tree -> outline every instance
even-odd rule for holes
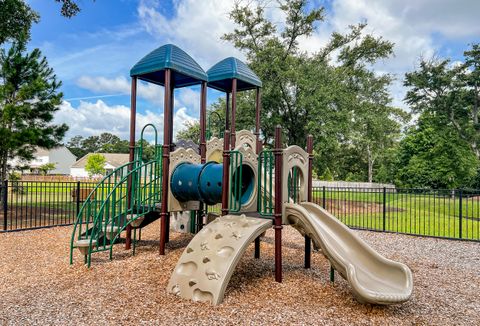
[[[87,159],[87,161],[85,166],[85,170],[88,172],[89,176],[91,176],[99,174],[103,174],[105,171],[105,166],[106,160],[104,156],[100,154],[96,153],[90,155]]]
[[[458,134],[453,126],[443,125],[438,121],[438,117],[431,113],[424,113],[419,119],[418,124],[410,129],[400,145],[398,160],[397,183],[402,186],[408,187],[419,188],[449,189],[464,186],[468,186],[473,178],[476,174],[479,164],[474,154],[466,143],[460,139]]]
[[[79,135],[72,137],[67,144],[67,146],[72,153],[79,158],[89,153],[99,152],[110,153],[129,153],[129,141],[125,140],[122,140],[117,136],[110,133],[103,133],[98,136],[92,136],[85,138],[83,136]]]
[[[39,21],[39,15],[34,11],[22,0],[0,0],[0,46],[8,41],[10,42],[22,40],[28,40],[30,35],[30,30],[32,23],[35,23]]]
[[[185,124],[185,129],[181,130],[177,133],[176,138],[179,140],[191,140],[196,143],[198,144],[199,143],[200,135],[200,125],[198,121],[186,121]]]
[[[262,93],[262,130],[267,144],[273,139],[275,126],[280,123],[285,129],[286,143],[301,144],[305,142],[308,112],[299,104],[303,90],[300,86],[300,79],[304,77],[301,72],[303,65],[307,58],[298,50],[298,38],[311,36],[315,23],[323,20],[323,8],[306,11],[306,1],[296,0],[285,2],[280,2],[280,8],[285,15],[284,28],[278,32],[279,27],[266,18],[264,9],[260,4],[253,9],[250,4],[244,5],[237,2],[230,13],[230,17],[237,26],[233,33],[225,34],[222,38],[231,42],[246,54],[250,66],[257,74],[263,82]]]
[[[31,53],[27,53],[25,42],[13,42],[8,50],[0,49],[0,176],[3,181],[7,176],[7,162],[9,158],[17,157],[27,161],[32,159],[36,146],[49,149],[58,146],[68,128],[65,124],[57,125],[52,124],[54,112],[58,111],[63,94],[58,91],[61,84],[43,56],[39,49],[34,49]]]
[[[80,6],[78,4],[79,1],[69,0],[54,0],[57,2],[62,4],[61,9],[61,15],[67,18],[71,18],[77,15],[81,10]],[[94,1],[96,0],[91,0]]]
[[[48,173],[56,168],[56,163],[45,163],[39,167],[39,171],[40,171],[42,175],[47,175]]]
[[[435,58],[421,61],[418,70],[406,74],[404,85],[410,88],[406,95],[405,100],[411,107],[414,112],[419,114],[430,113],[436,116],[439,123],[453,127],[459,137],[469,145],[476,157],[480,159],[480,150],[479,146],[480,136],[479,111],[480,107],[480,44],[473,44],[471,51],[464,51],[465,63],[458,65],[452,65],[449,59],[440,60]]]
[[[262,131],[266,143],[272,143],[275,125],[280,124],[284,129],[284,142],[304,146],[307,134],[312,133],[315,137],[315,148],[322,160],[314,165],[319,176],[328,168],[332,173],[342,178],[351,172],[350,165],[338,166],[338,161],[345,151],[356,155],[356,161],[365,162],[367,179],[373,180],[374,164],[381,153],[398,140],[405,114],[389,105],[391,101],[387,89],[392,80],[390,76],[378,74],[371,67],[375,62],[393,55],[393,44],[380,37],[374,37],[363,32],[367,24],[352,25],[346,34],[333,33],[328,43],[311,56],[299,49],[299,39],[310,37],[318,24],[324,20],[324,8],[309,9],[307,0],[279,1],[285,20],[279,23],[270,21],[266,16],[262,4],[253,8],[251,4],[243,5],[237,2],[229,16],[237,24],[236,30],[222,37],[245,53],[250,66],[262,80]],[[251,106],[239,116],[254,123],[254,112]],[[333,53],[338,54],[336,63],[331,59]]]
[[[80,135],[79,135],[72,137],[68,143],[67,142],[66,146],[72,153],[74,155],[79,159],[80,158],[87,154],[85,150],[82,147],[82,142],[84,138]]]

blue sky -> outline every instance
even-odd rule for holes
[[[33,27],[30,48],[39,47],[63,83],[64,101],[56,117],[56,122],[65,122],[71,126],[66,139],[78,134],[88,136],[110,131],[124,138],[128,138],[129,84],[129,69],[142,57],[155,48],[166,43],[177,44],[198,61],[205,70],[218,61],[228,56],[244,57],[230,43],[220,40],[220,36],[234,28],[227,15],[234,1],[226,0],[175,0],[171,1],[141,0],[80,0],[82,12],[70,20],[59,15],[60,5],[53,0],[29,0],[30,5],[41,14],[41,21]],[[395,57],[379,64],[376,68],[379,72],[396,74],[397,80],[391,89],[394,104],[405,108],[401,100],[405,92],[402,83],[402,74],[413,69],[421,56],[448,56],[460,61],[467,44],[480,41],[480,25],[477,17],[480,10],[480,1],[472,0],[452,1],[442,0],[391,1],[375,0],[312,0],[308,6],[313,7],[324,5],[327,10],[327,21],[319,25],[312,38],[300,40],[301,49],[313,52],[325,43],[332,31],[345,31],[349,25],[367,20],[369,32],[385,37],[395,43]],[[139,88],[138,108],[139,114],[138,125],[153,122],[162,128],[162,88],[157,86],[141,84]],[[179,130],[187,122],[198,118],[199,88],[177,90],[176,97],[175,130]],[[266,12],[273,21],[280,22],[283,18],[274,1],[271,1]],[[221,93],[209,90],[208,103],[215,101]]]

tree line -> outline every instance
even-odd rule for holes
[[[84,137],[80,135],[72,137],[66,144],[66,146],[78,159],[90,153],[129,153],[129,141],[120,139],[119,137],[113,134],[105,132],[97,136]],[[143,139],[143,160],[149,160],[154,158],[155,153],[155,149],[154,145]],[[140,146],[140,141],[137,141],[136,146]]]
[[[284,142],[304,146],[308,134],[314,135],[314,172],[319,179],[392,183],[402,187],[435,188],[480,187],[479,162],[480,127],[478,120],[480,97],[480,49],[477,43],[465,52],[463,62],[454,64],[448,59],[422,59],[419,68],[403,76],[408,91],[404,100],[410,109],[405,110],[393,106],[389,89],[395,77],[375,70],[375,64],[394,55],[392,42],[366,32],[366,23],[352,25],[347,33],[332,32],[328,42],[311,55],[298,46],[301,39],[308,39],[325,19],[324,9],[309,9],[307,0],[279,2],[285,21],[274,22],[268,18],[262,5],[236,3],[229,16],[237,24],[234,32],[224,35],[223,39],[232,43],[245,54],[248,64],[263,82],[261,119],[264,147],[273,144],[274,128],[279,123],[284,129]],[[254,129],[254,92],[239,93],[237,104],[237,129]],[[210,125],[214,134],[220,134],[225,116],[225,99],[220,99],[209,108],[211,118]],[[198,139],[199,126],[195,122],[179,134],[179,138]]]

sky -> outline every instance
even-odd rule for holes
[[[106,132],[114,133],[123,139],[128,139],[130,102],[130,68],[149,52],[166,43],[173,43],[191,55],[206,71],[219,60],[233,55],[244,61],[244,55],[227,42],[220,39],[223,34],[233,31],[235,25],[227,18],[235,0],[78,0],[82,10],[75,18],[67,19],[60,15],[60,4],[52,0],[27,0],[31,7],[41,15],[41,22],[33,26],[30,47],[40,49],[63,84],[64,101],[55,116],[55,123],[67,123],[70,127],[65,140],[77,135],[86,137]],[[322,6],[326,7],[326,20],[317,25],[313,36],[300,40],[300,48],[311,53],[318,51],[327,41],[333,31],[345,32],[349,25],[366,22],[368,32],[394,42],[395,56],[376,64],[375,69],[380,73],[391,73],[397,78],[390,89],[394,105],[407,109],[402,100],[406,91],[402,84],[404,73],[415,69],[421,57],[448,57],[455,61],[461,60],[464,52],[472,43],[480,42],[479,0],[312,0],[309,4],[310,8]],[[137,116],[137,132],[144,124],[153,123],[159,128],[161,140],[163,125],[163,87],[141,82],[138,87]],[[176,90],[175,101],[174,132],[183,129],[187,122],[197,120],[199,115],[199,86]],[[281,22],[283,18],[276,1],[270,1],[265,12],[272,21]],[[217,100],[221,93],[210,89],[208,95],[208,104]],[[247,0],[253,4],[258,0]]]

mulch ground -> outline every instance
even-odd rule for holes
[[[106,253],[95,254],[92,267],[88,269],[83,265],[81,255],[76,251],[74,265],[69,265],[69,246],[71,227],[65,227],[0,234],[0,325],[21,325],[32,324],[55,325],[151,324],[174,325],[197,324],[214,325],[260,324],[347,325],[480,325],[480,243],[476,243],[357,231],[360,236],[386,257],[406,263],[412,269],[414,277],[414,293],[412,299],[405,304],[390,306],[371,306],[357,303],[349,291],[349,284],[338,276],[333,286],[329,281],[329,262],[319,253],[313,253],[311,270],[303,269],[303,238],[289,226],[284,229],[284,283],[275,283],[273,276],[273,232],[269,230],[262,244],[262,260],[253,259],[253,244],[240,262],[228,286],[223,304],[215,307],[202,303],[194,303],[166,293],[165,288],[178,258],[192,236],[173,233],[166,256],[158,256],[158,221],[145,229],[136,256],[118,246],[114,253],[114,260],[110,261]]]

